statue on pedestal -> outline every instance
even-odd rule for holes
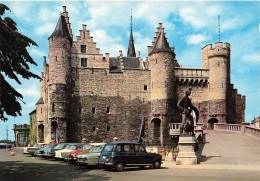
[[[193,106],[189,97],[191,93],[192,88],[189,88],[185,93],[184,97],[183,97],[178,101],[177,105],[179,109],[182,113],[182,121],[180,129],[180,134],[186,134],[190,132],[193,134],[194,127],[194,123],[193,118],[191,115],[192,109]]]

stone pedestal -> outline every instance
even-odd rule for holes
[[[190,135],[180,135],[179,140],[179,144],[178,142],[179,147],[179,151],[178,155],[176,159],[176,165],[193,165],[198,164],[198,156],[197,152],[193,151],[195,150],[195,146],[197,143],[197,141],[195,137]]]

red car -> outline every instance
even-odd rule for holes
[[[92,148],[90,144],[89,143],[85,145],[84,144],[83,149],[78,149],[73,151],[69,153],[67,157],[66,156],[65,161],[67,161],[71,163],[75,163],[77,158],[76,156],[79,155],[77,154],[83,151],[88,150]]]

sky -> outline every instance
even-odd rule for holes
[[[213,44],[218,41],[218,15],[220,15],[220,42],[227,42],[231,44],[231,81],[238,90],[238,93],[246,96],[246,110],[245,121],[250,122],[256,117],[260,116],[260,43],[260,1],[230,1],[228,2],[222,1],[154,1],[49,1],[1,1],[11,9],[11,12],[7,11],[3,17],[11,17],[17,23],[18,31],[34,40],[38,45],[38,47],[29,47],[28,51],[38,65],[39,66],[30,65],[31,71],[41,76],[43,68],[43,56],[47,56],[48,61],[48,38],[54,30],[60,14],[63,10],[62,6],[66,6],[70,19],[73,35],[75,40],[82,28],[82,24],[86,24],[98,47],[102,53],[109,53],[113,56],[118,56],[121,49],[126,57],[130,31],[130,17],[132,8],[133,22],[133,32],[136,51],[140,51],[142,57],[147,57],[147,46],[151,45],[158,23],[162,23],[170,45],[175,47],[176,58],[183,67],[201,68],[201,49],[208,44]],[[0,139],[6,139],[6,129],[8,125],[8,138],[14,140],[13,124],[29,124],[29,113],[35,109],[35,104],[40,97],[40,82],[36,79],[27,80],[20,78],[22,85],[19,85],[13,81],[10,81],[13,87],[23,94],[25,104],[21,103],[22,107],[22,117],[8,117],[8,121],[4,122],[0,121]]]

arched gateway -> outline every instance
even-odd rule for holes
[[[214,129],[214,123],[218,123],[219,121],[215,118],[211,118],[210,120],[209,118],[207,125],[207,129],[212,130]]]

